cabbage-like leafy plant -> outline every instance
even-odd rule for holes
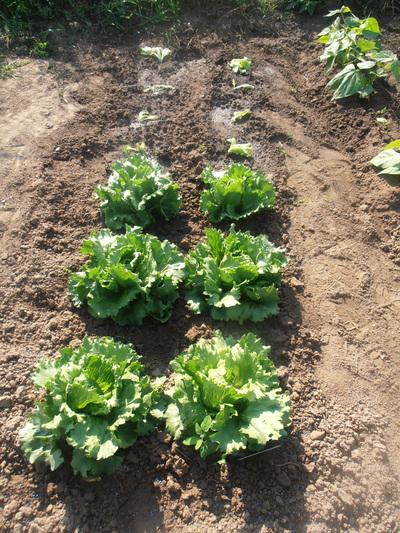
[[[147,46],[140,48],[140,53],[142,56],[155,58],[160,62],[158,63],[163,63],[164,60],[171,55],[172,51],[168,48],[156,47],[152,47]]]
[[[157,121],[161,118],[158,115],[152,114],[147,110],[142,110],[144,111],[140,111],[137,118],[139,122],[152,122]]]
[[[215,320],[235,320],[241,323],[246,320],[261,321],[279,312],[279,298],[278,289],[281,279],[281,272],[288,262],[283,250],[272,245],[264,235],[254,237],[248,232],[235,231],[233,225],[227,237],[218,229],[208,229],[204,240],[197,245],[186,257],[186,281],[188,305],[193,312],[198,313],[209,311]]]
[[[167,321],[170,317],[173,304],[178,297],[178,285],[184,276],[184,259],[177,247],[166,240],[162,241],[149,234],[143,234],[140,228],[127,228],[124,235],[114,235],[106,229],[92,235],[82,243],[81,253],[90,258],[80,271],[71,274],[69,281],[69,292],[74,305],[79,307],[85,302],[91,314],[97,318],[111,318],[120,325],[140,325],[147,316],[163,322]]]
[[[70,456],[74,473],[86,478],[111,473],[123,462],[119,450],[133,445],[139,436],[147,433],[154,428],[151,413],[159,398],[160,383],[152,385],[148,376],[143,376],[143,367],[139,361],[140,357],[131,345],[119,343],[108,337],[100,338],[85,338],[78,348],[65,348],[60,350],[60,357],[54,360],[42,360],[37,365],[34,382],[37,387],[45,390],[45,398],[37,404],[25,427],[20,432],[22,448],[31,463],[44,462],[54,471]]]
[[[100,207],[103,213],[106,226],[114,230],[118,230],[124,228],[126,224],[145,227],[152,223],[157,216],[169,220],[175,216],[180,209],[181,201],[178,185],[174,183],[168,173],[154,160],[149,157],[143,152],[132,152],[126,151],[127,157],[116,162],[113,166],[107,185],[97,187],[95,193],[96,198],[100,200]]]
[[[268,357],[271,348],[263,346],[261,340],[250,333],[241,337],[237,342],[231,337],[225,338],[218,332],[211,340],[202,340],[190,347],[171,362],[173,372],[172,377],[174,384],[167,392],[169,404],[165,414],[167,430],[177,439],[182,439],[185,445],[194,446],[203,458],[215,453],[222,455],[222,459],[229,455],[245,449],[252,451],[262,450],[268,442],[277,440],[286,435],[286,429],[290,423],[290,406],[288,396],[282,392],[273,362]]]
[[[230,138],[226,140],[230,145],[228,149],[228,154],[233,156],[237,156],[249,159],[253,159],[253,149],[251,143],[237,143],[236,138]]]
[[[383,150],[376,156],[371,160],[371,164],[379,170],[379,175],[396,175],[400,176],[400,140],[395,140],[385,146]]]
[[[233,123],[235,123],[243,121],[251,116],[252,112],[251,109],[247,109],[249,108],[243,110],[234,112],[231,121]]]
[[[247,58],[248,57],[244,57],[242,58],[236,58],[232,59],[229,63],[229,66],[234,73],[244,75],[249,75],[251,70],[252,63],[251,59]]]
[[[263,209],[273,207],[275,203],[275,188],[262,172],[253,170],[242,164],[233,164],[223,171],[216,171],[211,168],[204,169],[201,178],[208,188],[202,193],[200,205],[201,210],[208,213],[213,223],[219,222],[225,218],[236,220],[246,217]]]

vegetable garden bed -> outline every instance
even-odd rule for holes
[[[399,248],[392,239],[398,232],[398,200],[395,183],[379,177],[368,163],[398,132],[400,98],[393,85],[377,84],[379,91],[368,103],[356,99],[332,104],[314,38],[326,23],[319,17],[309,20],[274,17],[260,22],[250,14],[226,12],[218,21],[197,12],[185,13],[182,23],[127,37],[64,34],[49,63],[29,63],[2,85],[15,121],[7,114],[6,129],[16,133],[2,136],[7,160],[23,162],[0,170],[5,209],[0,212],[4,232],[1,276],[4,355],[1,360],[2,463],[3,525],[5,531],[270,531],[395,531],[398,521],[395,453],[398,436],[387,442],[396,427],[396,381],[399,371],[396,336]],[[38,394],[30,381],[35,362],[42,356],[53,357],[60,346],[77,346],[84,335],[110,337],[133,344],[152,379],[170,374],[169,362],[175,358],[175,371],[185,365],[178,355],[201,339],[210,339],[216,329],[237,339],[252,331],[270,350],[282,386],[291,396],[292,422],[287,438],[275,441],[259,454],[243,453],[219,465],[212,456],[207,460],[162,429],[141,437],[122,454],[123,463],[113,475],[92,483],[75,478],[67,462],[53,473],[27,465],[17,435]],[[151,235],[166,239],[191,256],[188,309],[183,288],[169,287],[171,305],[154,310],[153,300],[139,318],[136,307],[128,324],[108,308],[103,319],[90,316],[85,303],[92,301],[91,314],[100,318],[92,284],[83,290],[78,277],[72,278],[75,308],[66,293],[71,271],[86,271],[79,248],[90,232],[102,228],[99,204],[109,193],[104,189],[111,164],[120,157],[122,146],[142,143],[178,185],[182,199],[181,211],[175,197],[164,221],[153,189],[148,201],[152,208],[138,213],[136,221]],[[267,235],[273,244],[287,249],[290,260],[283,277],[278,316],[275,297],[264,307],[246,314],[257,322],[242,321],[231,311],[223,313],[197,279],[208,257],[197,247],[212,226],[231,236],[232,258],[244,233]],[[265,185],[264,205],[214,206],[219,191],[210,168],[223,171],[232,161],[227,149],[250,143],[253,157],[245,163],[265,174],[275,187]],[[174,52],[160,63],[139,53],[140,46],[167,46]],[[228,66],[232,58],[251,58],[251,69],[246,77]],[[33,103],[25,116],[18,99],[19,79]],[[150,239],[138,235],[134,249],[142,254]],[[127,222],[102,209],[119,231]],[[244,296],[225,284],[227,301]],[[197,445],[204,424],[195,438],[187,432],[187,444]],[[388,31],[392,51],[399,53],[396,37]],[[269,250],[270,244],[260,239],[252,245]],[[170,408],[170,432],[178,433]],[[215,242],[219,235],[214,229],[206,235]],[[377,121],[385,108],[386,124]],[[79,447],[76,429],[70,439]],[[48,85],[43,94],[39,91],[44,79]],[[52,94],[61,93],[61,104]],[[237,321],[220,321],[233,316]]]

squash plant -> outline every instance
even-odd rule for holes
[[[343,67],[330,81],[327,86],[333,91],[333,100],[344,98],[355,95],[366,99],[373,93],[375,81],[379,78],[387,78],[391,73],[397,82],[400,82],[400,62],[396,54],[390,51],[382,49],[381,38],[381,31],[377,19],[373,17],[361,19],[354,15],[349,7],[343,6],[342,8],[328,13],[327,17],[336,16],[334,22],[320,32],[317,42],[326,46],[320,61],[325,61],[328,73],[336,66]]]

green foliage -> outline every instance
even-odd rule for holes
[[[170,363],[174,371],[172,376],[174,384],[167,392],[170,402],[165,413],[167,430],[177,439],[182,439],[185,445],[194,446],[203,458],[215,453],[221,454],[223,459],[229,455],[245,449],[252,451],[262,450],[268,442],[280,439],[286,435],[286,429],[290,423],[290,406],[288,397],[281,390],[274,365],[268,357],[270,349],[262,345],[261,340],[251,333],[243,336],[237,343],[232,337],[225,338],[218,332],[211,340],[202,340],[190,347]]]
[[[37,39],[34,39],[32,45],[30,55],[33,57],[41,59],[46,58],[47,58],[49,54],[48,51],[48,42]]]
[[[166,94],[173,94],[176,90],[175,86],[164,84],[155,84],[157,85],[152,85],[147,87],[144,89],[144,93],[150,94],[153,96],[160,96]]]
[[[388,12],[397,13],[400,11],[400,0],[353,0],[352,5],[358,9],[366,16],[370,15],[372,10],[376,10],[380,13]]]
[[[208,188],[202,193],[200,207],[202,211],[208,213],[213,223],[217,223],[226,218],[236,220],[246,217],[263,209],[273,207],[275,203],[275,189],[262,172],[253,170],[246,166],[241,164],[232,164],[224,171],[215,171],[210,168],[205,169],[202,174],[201,178]]]
[[[287,4],[287,8],[295,10],[301,13],[306,13],[312,15],[315,11],[318,6],[322,4],[326,0],[288,0]]]
[[[371,160],[371,164],[375,167],[380,170],[379,175],[393,175],[400,176],[400,140],[395,140],[385,146],[383,150],[375,157]]]
[[[230,144],[228,151],[229,155],[237,156],[249,159],[253,158],[253,149],[251,143],[237,143],[235,138],[231,138],[226,141]]]
[[[241,111],[237,111],[233,113],[232,120],[231,118],[232,123],[235,123],[240,122],[250,117],[252,113],[251,109],[245,109]]]
[[[169,175],[159,164],[144,153],[140,152],[127,153],[126,159],[117,161],[112,167],[112,171],[106,186],[98,186],[94,194],[100,201],[100,206],[104,216],[106,226],[114,230],[119,230],[127,224],[145,227],[152,223],[156,217],[160,217],[169,220],[175,216],[180,209],[181,203],[178,185],[173,183]]]
[[[237,85],[235,80],[232,81],[233,89],[235,90],[239,90],[245,92],[251,92],[253,89],[254,91],[254,85],[248,84],[241,84]]]
[[[38,363],[34,379],[36,386],[47,391],[44,400],[37,403],[35,411],[30,415],[30,420],[20,432],[22,448],[31,463],[44,462],[54,471],[66,460],[63,453],[66,443],[72,449],[71,465],[75,474],[91,478],[112,473],[123,461],[117,450],[132,446],[138,437],[152,431],[151,411],[158,399],[157,387],[152,386],[148,377],[142,376],[143,366],[139,363],[140,358],[131,345],[119,343],[106,338],[85,338],[79,348],[65,348],[60,351],[60,357],[54,360],[43,360]]]
[[[32,36],[45,27],[49,28],[49,24],[60,23],[77,23],[84,26],[94,24],[104,27],[113,27],[121,28],[130,21],[144,25],[161,22],[178,15],[183,0],[98,0],[92,3],[85,0],[1,0],[0,5],[0,35],[9,43],[16,38],[25,40],[30,43]],[[34,44],[34,50],[39,48]]]
[[[250,58],[245,57],[243,58],[236,58],[232,59],[229,63],[229,66],[234,73],[244,75],[249,75],[251,71],[252,62]]]
[[[328,84],[329,88],[333,90],[333,96],[334,100],[356,95],[363,98],[367,98],[373,93],[375,81],[379,78],[386,78],[392,73],[397,82],[400,82],[400,62],[395,54],[390,51],[382,50],[381,39],[381,33],[378,21],[372,17],[361,19],[355,16],[347,5],[328,13],[328,17],[337,16],[332,24],[324,29],[318,36],[317,42],[326,46],[324,52],[321,56],[321,60],[326,62],[328,73],[336,66],[344,67],[336,74]]]
[[[171,50],[168,48],[156,47],[152,47],[147,46],[140,48],[140,53],[142,56],[155,58],[160,62],[158,63],[163,63],[165,59],[171,55]]]
[[[150,122],[157,121],[161,118],[158,115],[152,114],[147,110],[144,110],[139,112],[138,117],[137,117],[139,122]]]
[[[93,233],[83,244],[80,252],[90,258],[80,271],[70,275],[69,284],[69,292],[74,305],[79,307],[85,302],[91,314],[97,318],[111,318],[120,325],[141,324],[146,317],[151,317],[161,322],[166,322],[170,317],[173,304],[178,297],[178,283],[183,280],[184,268],[184,258],[175,245],[167,241],[162,241],[149,234],[143,234],[139,228],[131,228],[127,226],[125,235],[113,235],[108,229]]]
[[[0,56],[0,79],[3,79],[14,76],[18,68],[20,68],[26,64],[26,62],[14,62],[16,61],[10,62],[6,61],[5,57],[1,55]]]
[[[205,239],[190,251],[186,259],[186,280],[188,305],[193,312],[198,313],[209,311],[215,320],[234,320],[242,323],[246,320],[261,321],[278,313],[279,294],[278,289],[281,279],[281,271],[288,264],[283,250],[272,245],[264,235],[254,237],[247,232],[235,231],[233,225],[227,237],[218,229],[208,229],[205,233]]]

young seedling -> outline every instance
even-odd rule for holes
[[[145,110],[143,110],[138,114],[138,118],[137,116],[139,122],[145,122],[158,121],[160,117],[158,115],[150,114],[149,111]]]
[[[234,112],[231,120],[233,124],[234,123],[235,123],[243,121],[248,118],[249,118],[252,113],[253,112],[249,109],[244,109],[246,110],[238,111]]]
[[[153,96],[159,96],[165,94],[171,94],[175,92],[176,88],[175,87],[171,85],[167,85],[159,84],[160,85],[155,85],[149,86],[144,89],[144,93],[149,93]]]
[[[393,175],[400,176],[400,140],[395,140],[385,146],[383,150],[375,157],[371,160],[371,164],[379,170],[380,170],[379,175]]]
[[[241,90],[244,92],[249,92],[255,89],[254,85],[248,84],[244,84],[236,85],[236,82],[233,82],[233,89],[236,90]]]
[[[249,75],[251,71],[252,62],[250,58],[245,57],[243,58],[236,58],[232,59],[229,63],[229,66],[234,73],[244,75]]]
[[[239,156],[250,159],[253,158],[253,149],[251,144],[249,143],[237,143],[235,138],[231,138],[226,141],[231,144],[230,145],[228,152],[229,155],[234,155]]]
[[[163,63],[163,62],[167,57],[171,55],[172,51],[168,48],[156,47],[152,47],[146,46],[141,48],[140,49],[140,54],[143,56],[148,57],[152,57],[156,58],[159,62],[159,63]]]

